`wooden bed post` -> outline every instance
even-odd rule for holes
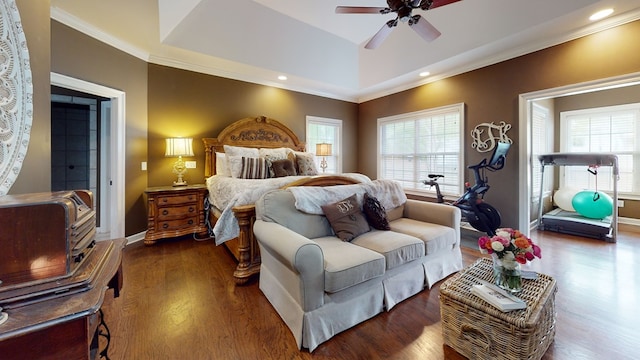
[[[252,229],[255,218],[255,205],[245,205],[243,206],[237,206],[232,209],[238,222],[239,227],[238,246],[238,265],[233,273],[236,284],[241,285],[246,283],[252,275],[259,273],[261,261],[258,246],[255,240]]]

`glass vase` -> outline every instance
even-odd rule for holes
[[[492,254],[494,279],[496,285],[505,290],[511,293],[519,293],[522,289],[521,268],[519,263],[514,260],[500,259],[496,254]]]

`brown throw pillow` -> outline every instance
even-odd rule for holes
[[[369,231],[370,229],[366,219],[360,209],[358,204],[356,195],[355,194],[345,199],[335,203],[322,206],[323,211],[336,235],[343,241],[350,241],[359,235]]]
[[[380,230],[390,230],[390,226],[386,215],[386,211],[377,198],[365,193],[363,201],[363,211],[369,224],[374,228]]]
[[[284,159],[271,162],[271,166],[275,177],[295,176],[297,173],[294,164],[294,162],[289,159]]]

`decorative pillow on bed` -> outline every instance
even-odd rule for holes
[[[295,152],[296,158],[297,169],[298,175],[306,175],[310,176],[314,175],[318,175],[318,172],[315,160],[315,156],[313,153],[303,152]]]
[[[229,169],[231,176],[235,178],[239,178],[242,170],[242,157],[259,157],[259,152],[258,148],[239,147],[237,146],[224,145],[223,148],[224,148],[227,160],[227,165]]]
[[[240,147],[236,146],[224,145],[224,150],[227,156],[234,156],[255,157],[260,157],[258,148]]]
[[[221,153],[217,152],[215,153],[216,157],[216,175],[225,176],[230,177],[231,173],[229,169],[228,162],[225,153]]]
[[[265,154],[264,158],[267,160],[268,168],[269,166],[270,173],[269,177],[277,177],[274,171],[273,166],[273,162],[280,160],[288,159],[291,160],[294,165],[294,169],[295,167],[295,155],[292,150],[288,149],[289,153],[283,152],[279,154],[273,153],[275,154]],[[295,169],[296,171],[296,176],[297,174],[297,169]]]
[[[269,169],[266,161],[264,158],[256,157],[242,157],[242,166],[240,176],[240,178],[247,179],[264,179],[269,177]]]
[[[282,159],[286,158],[290,155],[289,154],[293,152],[293,150],[289,148],[282,147],[280,148],[260,148],[259,151],[259,156],[264,158],[271,157]]]
[[[271,162],[271,169],[273,172],[272,177],[278,177],[293,176],[298,175],[293,162],[289,159],[282,159],[280,160],[276,160]]]
[[[363,211],[369,224],[374,228],[380,230],[390,230],[390,226],[386,215],[386,211],[377,198],[372,196],[368,193],[365,192],[363,202]]]
[[[343,241],[350,241],[359,235],[370,231],[369,225],[359,207],[356,194],[335,203],[321,206],[322,209],[332,228],[336,235]]]

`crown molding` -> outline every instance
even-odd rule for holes
[[[364,89],[346,89],[300,78],[284,83],[269,80],[277,77],[275,72],[199,54],[195,58],[202,57],[205,61],[198,63],[191,58],[193,54],[173,57],[154,54],[104,32],[68,13],[52,6],[51,11],[51,18],[124,52],[147,62],[236,80],[350,102],[361,103],[397,93],[501,62],[622,25],[640,19],[640,10],[632,11],[597,22],[560,36],[550,37],[540,41],[526,41],[521,45],[522,38],[533,37],[533,32],[542,31],[548,24],[542,24],[530,29],[523,33],[515,34],[505,39],[470,50],[441,62],[429,65],[430,72],[436,74],[425,79],[416,79],[414,72]],[[225,66],[216,66],[221,63]]]

